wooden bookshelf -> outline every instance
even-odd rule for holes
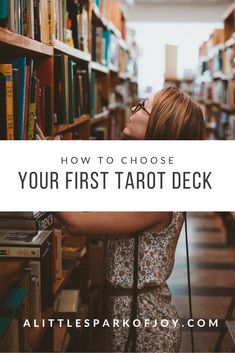
[[[90,68],[95,71],[105,74],[108,74],[109,72],[109,67],[108,67],[97,62],[92,61],[90,64]]]
[[[102,112],[98,114],[97,114],[90,120],[90,124],[93,125],[108,119],[109,113],[109,111],[104,111],[106,112]]]
[[[3,28],[0,27],[0,47],[2,52],[4,48],[7,52],[14,53],[25,55],[49,56],[53,56],[53,47],[32,39],[13,32],[7,29]],[[3,54],[1,52],[0,56]]]
[[[214,126],[214,137],[217,139],[235,139],[234,131],[235,99],[235,67],[233,57],[234,59],[235,43],[235,7],[233,3],[223,17],[223,28],[214,30],[208,40],[203,42],[199,50],[199,61],[200,75],[194,85],[194,97],[203,107],[204,115],[208,126]]]
[[[118,73],[119,72],[119,68],[116,66],[112,64],[108,64],[110,65],[108,67],[110,71],[114,73]]]
[[[82,61],[89,62],[91,61],[91,54],[87,52],[82,51],[78,49],[73,48],[66,44],[56,39],[54,43],[54,50],[59,52],[70,56],[71,57]]]
[[[56,38],[52,40],[50,45],[45,44],[37,40],[13,32],[6,28],[0,28],[0,59],[21,57],[32,58],[35,60],[34,64],[36,68],[40,67],[40,76],[45,72],[47,76],[43,78],[45,85],[50,85],[51,89],[51,95],[50,100],[51,104],[50,111],[47,115],[43,114],[43,119],[48,119],[48,114],[50,114],[51,124],[51,128],[47,127],[49,133],[43,131],[48,139],[52,139],[57,135],[63,136],[63,139],[72,139],[75,131],[83,139],[89,139],[90,133],[88,127],[90,118],[92,126],[94,117],[96,120],[95,124],[101,123],[102,124],[104,117],[96,113],[91,116],[90,107],[91,103],[90,88],[91,87],[87,87],[89,106],[87,110],[81,110],[81,117],[77,113],[72,123],[68,123],[71,119],[62,120],[56,119],[55,112],[54,97],[56,97],[54,72],[55,68],[55,55],[65,55],[77,65],[78,70],[82,71],[87,70],[89,81],[89,86],[91,85],[91,73],[96,72],[98,80],[102,75],[107,77],[102,82],[103,89],[101,90],[105,96],[106,106],[98,109],[97,113],[104,108],[112,112],[115,110],[108,102],[110,98],[110,94],[114,94],[117,85],[126,83],[123,81],[128,81],[131,85],[128,93],[124,95],[123,101],[129,96],[129,103],[134,97],[132,96],[137,94],[137,80],[136,75],[133,76],[126,70],[121,69],[120,64],[114,65],[111,61],[104,65],[99,61],[92,60],[92,22],[110,32],[117,39],[118,51],[114,57],[119,58],[119,51],[125,52],[127,56],[131,55],[130,46],[132,42],[127,43],[121,31],[117,26],[121,25],[117,20],[117,15],[118,11],[122,11],[115,0],[112,6],[116,6],[114,12],[115,18],[106,17],[109,12],[106,14],[102,13],[103,10],[98,8],[92,0],[86,0],[82,6],[86,9],[88,18],[88,45],[85,51],[74,47]],[[122,12],[121,17],[124,24],[126,20],[124,12]],[[37,121],[43,130],[46,123],[40,124],[40,120]],[[114,81],[111,76],[117,76]],[[25,138],[25,132],[20,138]],[[123,109],[123,117],[126,114]],[[26,125],[23,120],[23,126],[28,126]],[[43,92],[43,86],[40,91]],[[55,23],[55,29],[57,24]]]
[[[107,28],[108,26],[108,22],[101,14],[99,9],[95,3],[93,3],[92,12],[96,21],[102,26]]]
[[[53,134],[56,135],[62,134],[75,129],[79,127],[81,125],[85,123],[88,123],[90,119],[90,116],[88,115],[83,115],[78,118],[75,118],[73,124],[63,124],[55,125],[53,130]]]

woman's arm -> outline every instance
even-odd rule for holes
[[[127,234],[146,229],[152,226],[153,224],[162,223],[164,217],[164,213],[160,212],[59,212],[54,214],[56,218],[62,222],[71,234],[76,235],[104,236],[109,235],[107,236],[127,235]]]

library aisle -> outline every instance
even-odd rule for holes
[[[221,217],[215,213],[190,213],[188,216],[188,231],[191,281],[192,305],[192,316],[194,320],[199,319],[205,320],[205,324],[201,322],[202,327],[195,327],[193,331],[194,338],[195,352],[234,352],[235,345],[233,332],[233,341],[223,322],[226,318],[232,299],[233,303],[229,319],[235,318],[235,304],[234,300],[235,290],[235,247],[227,246],[227,242],[226,229],[223,224]],[[184,230],[181,235],[176,253],[176,260],[174,270],[168,283],[172,289],[173,301],[184,324],[189,317],[188,281],[187,276],[185,237]],[[180,352],[189,352],[192,350],[190,329],[188,327],[183,329],[183,335],[181,348]],[[208,319],[218,319],[219,323],[219,327],[209,327]],[[216,344],[221,346],[216,349]],[[224,331],[224,337],[220,334]],[[223,326],[226,330],[222,330]]]

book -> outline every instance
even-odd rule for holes
[[[41,297],[40,290],[40,277],[36,275],[34,275],[33,277],[32,275],[31,294],[31,317],[35,319],[39,322],[40,322],[41,318],[41,308],[40,295]]]
[[[19,74],[18,73],[19,79],[19,139],[21,140],[23,139],[24,127],[24,122],[25,102],[25,97],[26,91],[25,93],[26,81],[26,57],[19,57],[21,58],[14,59],[13,62],[13,69],[17,69]]]
[[[68,56],[66,55],[55,55],[54,73],[55,81],[55,96],[54,109],[56,116],[56,122],[62,124],[64,124],[69,121],[68,116],[68,110],[67,112],[68,105],[67,100],[68,96],[68,92],[66,91],[68,88],[68,82],[66,82],[66,77],[68,80],[68,73],[66,76],[66,71],[69,68],[65,65],[68,63]]]
[[[69,95],[69,123],[73,124],[72,123],[74,122],[75,114],[74,105],[75,101],[74,92],[74,75],[73,66],[75,65],[72,60],[69,60],[68,63],[68,77]]]
[[[72,289],[63,289],[56,299],[54,305],[54,311],[59,314],[76,315],[78,312],[79,307],[80,303],[80,299],[79,295],[80,295],[79,289],[74,290]]]
[[[77,17],[79,27],[78,31],[79,37],[79,47],[78,49],[88,52],[88,13],[84,6],[80,6],[79,8],[78,15],[78,19]]]
[[[37,112],[36,116],[37,122],[39,126],[42,130],[46,136],[50,136],[52,132],[53,116],[52,118],[53,104],[52,88],[53,76],[53,58],[47,58],[42,61],[37,62],[37,65],[35,65],[35,70],[38,81],[37,97],[36,101],[38,101],[36,110]]]
[[[34,39],[36,40],[41,41],[41,31],[40,14],[40,0],[35,0],[33,1],[33,5],[34,23]]]
[[[2,140],[6,139],[7,134],[6,107],[6,81],[5,77],[1,72],[0,75],[0,139]]]
[[[52,234],[53,242],[53,261],[54,267],[53,265],[54,273],[54,282],[61,279],[63,277],[62,264],[62,234],[61,230],[57,229],[54,229]]]
[[[1,212],[0,215],[0,229],[31,230],[29,231],[45,230],[49,228],[53,225],[54,219],[53,215],[47,212]]]
[[[33,74],[30,79],[30,87],[29,102],[29,106],[28,110],[29,110],[28,114],[27,131],[27,138],[28,140],[32,140],[35,139],[35,125],[36,121],[37,105],[37,97],[38,91],[39,81],[35,75],[36,74]]]
[[[14,140],[19,140],[20,119],[20,100],[19,81],[19,70],[13,68],[13,106],[14,124]]]
[[[46,231],[42,230],[38,231],[22,230],[23,231],[17,230],[0,230],[0,257],[10,257],[21,258],[19,257],[28,258],[35,258],[39,259],[47,250],[51,243],[47,241],[52,231]]]
[[[0,26],[5,27],[7,23],[9,13],[8,15],[8,0],[1,0],[0,3]]]
[[[1,120],[6,120],[3,122],[3,126],[7,130],[3,133],[3,137],[8,140],[13,140],[14,138],[14,125],[13,104],[13,80],[12,65],[10,64],[0,64],[1,86],[2,86],[3,94],[6,99],[3,110],[3,114],[5,111],[5,115],[1,116]]]

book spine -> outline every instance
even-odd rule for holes
[[[34,138],[35,126],[36,108],[36,94],[37,80],[35,76],[31,76],[30,94],[29,110],[28,117],[27,138],[29,140],[33,140]]]
[[[0,64],[0,72],[5,76],[6,82],[6,139],[9,140],[14,140],[14,126],[13,105],[13,80],[12,65],[10,64]]]
[[[28,64],[26,67],[26,71],[25,88],[24,104],[23,119],[23,139],[25,140],[27,136],[27,127],[28,121],[29,107],[29,103],[30,81],[30,67]]]
[[[1,91],[0,98],[0,127],[1,125],[0,132],[0,139],[6,140],[6,80],[4,74],[0,72],[0,93]]]
[[[14,32],[16,31],[15,24],[15,0],[9,0],[8,3],[8,15],[9,13],[8,18],[8,29],[9,29]]]
[[[0,246],[0,257],[18,257],[23,258],[21,257],[32,258],[40,258],[40,248],[38,247],[22,247]]]
[[[49,35],[49,45],[53,45],[55,37],[55,0],[48,0],[48,17]]]
[[[28,23],[28,27],[27,36],[33,39],[34,39],[34,15],[33,0],[27,0],[27,9]]]
[[[62,271],[62,251],[61,230],[55,229],[54,228],[53,235],[53,255],[55,274],[55,280],[59,280],[61,279],[63,274]]]
[[[40,21],[40,0],[33,0],[34,18],[34,30],[35,40],[41,41]]]
[[[14,138],[15,140],[19,140],[19,122],[20,118],[19,93],[19,70],[17,69],[13,69],[13,102],[14,120]]]
[[[69,75],[68,62],[68,55],[64,56],[64,69],[65,75],[64,79],[65,85],[65,118],[65,123],[69,123],[69,80],[68,73]]]
[[[8,19],[8,1],[6,0],[1,0],[0,3],[0,25],[4,27],[6,26]]]
[[[70,59],[68,62],[68,74],[69,92],[69,123],[71,123],[71,125],[74,121],[74,84],[73,67],[73,63]]]

